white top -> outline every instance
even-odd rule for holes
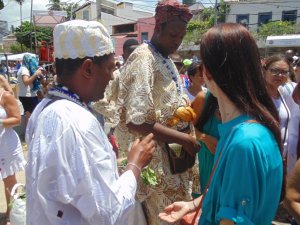
[[[36,92],[32,91],[32,84],[26,86],[23,81],[22,77],[25,76],[30,76],[30,72],[29,71],[26,67],[22,66],[21,67],[17,73],[17,77],[19,88],[19,96],[22,97],[33,97],[37,96]]]
[[[132,209],[137,183],[132,171],[130,170],[118,177],[116,158],[111,146],[102,128],[95,117],[88,110],[69,100],[58,100],[45,107],[50,100],[46,97],[36,108],[30,118],[26,132],[26,140],[28,147],[28,165],[26,169],[27,219],[27,224],[34,225],[60,225],[64,224],[81,225],[95,225],[126,224],[126,213]]]
[[[287,152],[288,134],[288,126],[290,118],[291,118],[290,111],[281,93],[280,92],[280,96],[278,99],[272,98],[275,106],[277,110],[279,115],[281,132],[281,137],[283,142],[284,150],[284,154],[285,156]]]
[[[26,162],[23,155],[23,151],[19,137],[12,127],[6,128],[2,126],[0,126],[0,180],[2,180],[7,177],[19,171],[24,169]],[[5,109],[0,104],[0,119],[5,119],[7,118],[7,114]],[[3,95],[4,91],[0,94],[0,102]]]
[[[296,85],[296,83],[290,82],[281,87],[280,89],[289,109],[290,109],[291,115],[291,119],[288,128],[288,133],[287,154],[287,174],[289,175],[292,171],[297,161],[297,148],[299,133],[300,113],[300,109],[299,105],[295,103],[292,97],[292,94],[294,89]]]

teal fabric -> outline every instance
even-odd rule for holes
[[[215,162],[221,152],[220,160],[203,203],[202,208],[202,214],[199,223],[201,225],[218,225],[222,219],[227,219],[232,221],[236,224],[251,225],[270,225],[274,217],[279,203],[282,181],[282,161],[278,146],[272,133],[264,126],[258,123],[245,122],[250,119],[247,115],[243,115],[218,126],[220,137],[215,157]]]
[[[35,75],[33,74],[37,71],[38,67],[39,60],[38,57],[35,56],[30,54],[25,54],[23,57],[23,66],[24,66],[29,70],[30,76]],[[35,79],[33,82],[32,91],[37,91],[41,90],[41,85],[38,79]]]
[[[201,192],[202,194],[206,186],[208,180],[210,176],[211,171],[213,167],[214,161],[214,156],[209,150],[206,145],[202,141],[198,140],[198,141],[201,145],[200,149],[198,153],[199,168],[200,184],[201,188]],[[218,126],[221,122],[221,121],[217,119],[215,115],[212,115],[208,120],[203,127],[203,133],[210,135],[216,138],[217,139],[219,139],[219,135]]]

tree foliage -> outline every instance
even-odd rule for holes
[[[63,9],[63,3],[59,0],[49,0],[49,4],[46,5],[46,6],[48,9],[49,10],[62,11]]]
[[[258,28],[257,32],[254,32],[253,35],[258,39],[265,39],[268,37],[266,36],[277,35],[282,35],[291,34],[295,33],[295,25],[292,24],[292,23],[285,21],[276,21],[274,22],[270,22],[265,24]]]
[[[17,43],[10,46],[10,52],[14,54],[16,54],[24,52],[29,52],[30,50],[30,49],[23,45],[20,44],[22,43],[17,42]]]
[[[0,0],[0,10],[4,8],[4,4],[3,0]]]
[[[33,33],[35,29],[36,34],[32,33],[32,40],[31,38],[33,48],[35,49],[35,35],[38,42],[42,41],[46,41],[47,43],[51,43],[52,39],[52,28],[48,27],[40,27],[36,26],[35,28],[32,24],[32,31]],[[26,21],[22,23],[22,26],[17,27],[15,30],[15,34],[19,43],[21,43],[28,48],[30,48],[30,22],[28,21]]]
[[[203,10],[200,15],[199,15],[189,22],[187,26],[187,33],[183,41],[183,45],[188,45],[192,42],[197,44],[201,38],[201,37],[207,30],[213,26],[214,26],[215,16],[215,8],[213,7],[208,7]],[[225,22],[226,16],[230,9],[230,6],[222,0],[221,0],[219,4],[217,6],[218,13],[217,20],[219,22]]]
[[[67,12],[67,16],[66,20],[70,20],[71,16],[71,12],[73,15],[73,19],[75,15],[74,10],[75,9],[78,7],[78,3],[71,3],[63,2],[59,0],[49,0],[49,4],[45,5],[48,7],[48,10],[62,11],[66,11]]]
[[[73,15],[72,19],[73,18],[75,18],[75,14],[76,15],[74,11],[78,6],[78,3],[64,3],[63,8],[63,10],[67,12],[67,19],[65,20],[70,20],[71,18],[71,12]]]

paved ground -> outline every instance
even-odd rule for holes
[[[5,225],[5,220],[4,218],[5,214],[4,214],[6,209],[5,202],[5,194],[4,189],[3,182],[0,182],[0,225]],[[290,223],[287,223],[285,219],[286,215],[286,213],[284,209],[281,209],[279,214],[278,215],[277,221],[274,221],[273,225],[290,225]],[[24,183],[25,185],[25,176],[24,172],[21,172],[17,173],[17,181],[20,183]],[[24,152],[25,158],[27,154],[27,153],[25,150]]]

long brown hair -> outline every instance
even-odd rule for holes
[[[267,93],[266,84],[262,74],[259,52],[255,41],[246,28],[239,24],[229,23],[224,23],[211,28],[202,38],[200,46],[200,53],[205,67],[211,74],[215,82],[234,104],[244,113],[254,118],[262,124],[269,128],[275,137],[281,152],[282,152],[282,145],[278,113],[271,98]]]
[[[245,27],[239,24],[229,23],[225,23],[217,25],[209,30],[202,38],[200,46],[200,53],[205,67],[210,73],[216,83],[232,102],[244,113],[252,117],[268,128],[273,134],[276,140],[282,156],[283,146],[281,136],[279,118],[277,110],[271,98],[267,92],[265,80],[263,76],[259,53],[256,43],[252,36]],[[282,186],[281,199],[285,197],[285,179],[284,177]],[[283,173],[285,178],[285,171],[283,166]]]

